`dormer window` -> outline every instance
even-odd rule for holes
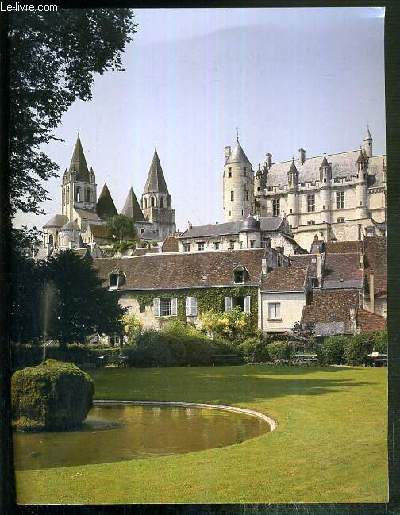
[[[121,272],[112,272],[109,276],[109,288],[112,289],[118,289],[125,281],[125,275]]]
[[[234,283],[237,284],[242,284],[248,280],[248,272],[245,267],[239,266],[234,270]]]

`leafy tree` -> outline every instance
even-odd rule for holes
[[[41,146],[56,138],[54,131],[60,122],[62,116],[76,99],[89,101],[95,74],[102,74],[108,70],[122,70],[122,53],[135,32],[133,12],[128,9],[59,9],[55,12],[17,13],[11,17],[9,37],[10,45],[10,175],[11,207],[12,215],[19,210],[23,212],[41,213],[40,203],[48,198],[43,182],[57,175],[58,166],[41,150]]]
[[[124,332],[129,342],[134,341],[136,337],[140,334],[143,328],[142,322],[138,319],[136,315],[127,313],[123,315],[121,321],[123,326]]]
[[[227,338],[231,340],[242,340],[254,333],[250,316],[242,311],[238,306],[230,311],[222,313],[218,313],[210,310],[205,312],[201,315],[201,326],[203,330],[214,337]]]
[[[101,286],[101,282],[92,266],[92,261],[90,257],[81,258],[71,250],[67,250],[48,260],[46,267],[46,279],[54,284],[58,292],[57,313],[53,326],[49,328],[49,335],[59,340],[62,345],[73,342],[83,343],[86,337],[96,332],[108,334],[121,331],[121,318],[125,312],[118,303],[118,299]]]
[[[121,243],[126,240],[132,241],[137,239],[137,235],[135,227],[132,219],[124,215],[116,215],[107,220],[107,229],[109,234],[115,242]]]

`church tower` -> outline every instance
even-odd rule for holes
[[[71,160],[69,168],[65,170],[62,183],[62,214],[66,216],[69,221],[73,221],[75,217],[74,209],[80,209],[93,212],[96,210],[97,194],[94,172],[92,168],[88,169],[87,163],[84,154],[82,145],[78,134],[73,154]]]
[[[168,191],[167,185],[164,176],[159,157],[156,150],[155,150],[142,197],[141,198],[141,209],[146,221],[153,223],[159,234],[159,238],[162,239],[176,231],[175,224],[175,210],[171,208],[171,196]]]
[[[241,147],[238,136],[236,145],[232,150],[230,146],[225,147],[225,163],[223,177],[223,198],[224,220],[226,222],[240,220],[246,217],[254,212],[254,177],[252,165]]]

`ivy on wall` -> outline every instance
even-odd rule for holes
[[[179,320],[186,321],[186,297],[193,297],[197,298],[198,306],[198,313],[200,314],[206,311],[223,312],[225,303],[225,297],[239,298],[240,297],[251,296],[250,307],[250,315],[252,323],[256,328],[258,321],[258,287],[250,286],[240,285],[242,286],[231,287],[192,289],[186,289],[170,291],[170,290],[139,291],[119,292],[119,296],[134,298],[139,303],[142,311],[147,306],[152,306],[154,298],[162,298],[166,299],[173,298],[177,298],[177,317]]]

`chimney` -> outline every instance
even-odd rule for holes
[[[267,258],[262,258],[262,275],[267,275],[268,267],[267,262]]]
[[[306,159],[306,152],[303,148],[299,148],[298,151],[299,156],[298,158],[300,163],[303,165]]]
[[[265,162],[267,166],[267,168],[270,168],[272,164],[272,154],[270,153],[266,153],[266,157]]]
[[[321,286],[322,280],[322,256],[320,253],[316,255],[316,274],[319,286]]]
[[[225,146],[225,159],[229,158],[229,157],[231,154],[231,146]]]
[[[372,270],[370,272],[369,281],[369,285],[370,305],[370,309],[372,313],[375,313],[375,288],[374,271]]]

